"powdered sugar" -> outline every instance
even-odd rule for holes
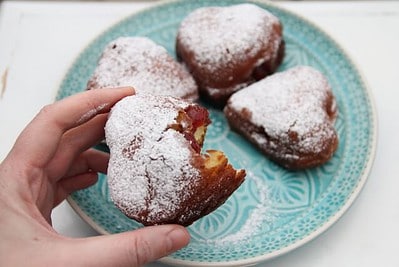
[[[120,37],[110,43],[106,46],[95,70],[93,75],[88,83],[88,89],[111,87],[131,86],[136,89],[136,93],[146,92],[156,95],[168,95],[185,98],[191,100],[197,99],[197,87],[193,79],[187,71],[169,55],[166,50],[149,39],[144,37]]]
[[[200,66],[209,70],[209,72],[229,67],[233,64],[239,64],[244,60],[255,57],[270,41],[272,29],[272,25],[279,23],[277,18],[267,11],[252,4],[241,4],[227,7],[209,7],[197,9],[184,19],[181,24],[178,35],[178,39],[186,49],[193,53],[193,60]],[[270,58],[262,57],[262,59],[255,64],[259,65]],[[278,38],[275,51],[281,41]]]
[[[111,152],[108,173],[108,180],[111,197],[117,206],[127,214],[134,217],[140,214],[150,220],[158,220],[174,214],[179,207],[189,196],[190,188],[199,177],[198,171],[190,164],[191,152],[188,143],[180,133],[167,127],[176,122],[178,110],[186,107],[188,103],[172,98],[165,99],[155,96],[145,96],[141,94],[133,96],[126,97],[115,105],[111,112],[105,128],[106,140]]]
[[[294,133],[297,137],[297,142],[291,144],[293,150],[306,153],[313,150],[316,153],[322,149],[322,140],[328,139],[335,133],[332,124],[335,116],[331,119],[326,111],[326,100],[331,91],[329,84],[325,77],[318,71],[310,67],[304,66],[298,66],[281,73],[274,74],[234,94],[230,99],[230,107],[237,111],[244,111],[250,114],[250,121],[257,126],[264,128],[266,134],[270,137],[289,143],[291,139],[289,135]],[[260,143],[265,143],[266,140],[264,136],[254,133],[252,137]],[[336,108],[333,102],[332,108]]]
[[[98,114],[103,110],[109,106],[109,103],[104,103],[90,110],[81,116],[77,122],[78,125],[88,121],[89,120]]]
[[[246,241],[250,238],[254,236],[261,228],[263,224],[269,223],[273,221],[274,217],[270,212],[271,204],[272,204],[269,195],[269,188],[265,183],[262,178],[258,177],[251,172],[247,172],[247,182],[254,182],[258,191],[259,201],[248,217],[245,222],[242,226],[239,231],[216,240],[207,240],[207,242],[213,243],[221,245],[226,244],[236,243]]]

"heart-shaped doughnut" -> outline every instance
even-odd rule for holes
[[[115,105],[112,109],[105,127],[106,141],[110,149],[110,158],[108,170],[108,182],[111,198],[115,204],[124,214],[146,225],[173,223],[188,225],[219,207],[240,185],[244,181],[245,170],[234,170],[222,152],[210,149],[206,154],[200,154],[207,126],[210,122],[208,111],[204,108],[196,104],[172,97],[138,94],[124,98]]]
[[[338,145],[338,137],[333,125],[337,115],[337,106],[328,81],[319,71],[307,66],[298,66],[282,72],[274,74],[234,94],[229,100],[224,110],[226,116],[231,127],[257,146],[266,156],[288,169],[303,169],[318,166],[331,158]]]
[[[157,95],[168,95],[194,101],[198,99],[198,91],[197,86],[193,78],[183,66],[177,62],[167,53],[166,49],[145,37],[120,37],[115,40],[111,41],[104,49],[96,67],[87,85],[87,89],[96,89],[98,88],[130,86],[135,88],[137,93],[145,93]]]
[[[284,54],[284,42],[282,38],[282,27],[279,19],[266,10],[252,4],[240,4],[226,7],[207,7],[199,8],[191,13],[182,21],[178,31],[176,42],[176,51],[178,58],[184,62],[198,84],[200,93],[214,105],[223,106],[232,93],[258,80],[275,71],[281,62]]]

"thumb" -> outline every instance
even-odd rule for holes
[[[188,244],[190,237],[187,230],[183,227],[178,225],[163,225],[157,226],[145,227],[135,231],[105,236],[100,236],[76,240],[76,242],[71,249],[75,255],[70,255],[70,259],[75,259],[78,266],[94,266],[131,267],[140,266],[165,256],[180,249]]]

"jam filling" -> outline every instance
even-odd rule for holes
[[[209,113],[206,108],[202,107],[198,105],[190,105],[180,112],[176,118],[177,124],[169,126],[171,128],[183,134],[186,140],[188,140],[192,148],[198,153],[200,153],[202,147],[206,132],[206,128],[211,122],[209,118]]]

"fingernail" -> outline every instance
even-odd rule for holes
[[[126,89],[130,89],[130,90],[134,92],[132,93],[135,93],[135,89],[134,88],[130,86],[125,86],[127,87],[118,87],[115,89],[122,89],[120,90],[124,89],[122,90]]]
[[[175,228],[167,234],[167,244],[169,252],[172,252],[180,249],[185,246],[189,243],[190,237],[186,229],[180,226]]]

